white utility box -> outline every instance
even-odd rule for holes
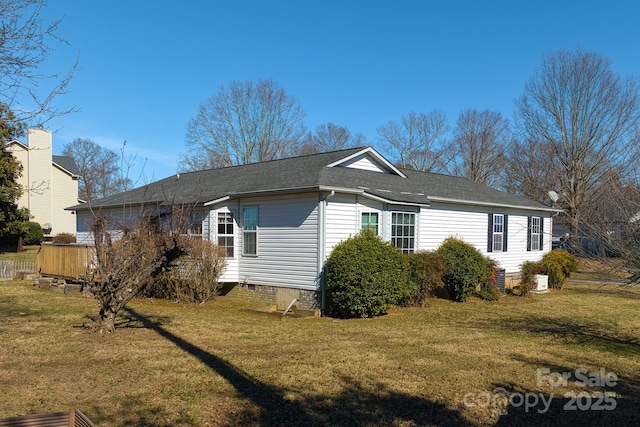
[[[536,274],[534,279],[535,283],[535,287],[532,291],[532,292],[539,293],[544,293],[549,291],[548,284],[548,275]]]

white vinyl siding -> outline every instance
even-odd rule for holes
[[[325,236],[326,242],[325,259],[328,257],[335,245],[346,239],[359,233],[362,227],[362,213],[377,213],[379,224],[378,234],[383,235],[385,230],[384,223],[384,215],[382,203],[354,195],[341,194],[337,194],[327,200],[327,204],[325,212]]]
[[[257,285],[292,287],[315,290],[317,286],[318,252],[318,197],[315,193],[288,197],[258,198],[239,202],[245,207],[258,207],[259,214],[258,229],[258,257],[239,257],[239,281]]]
[[[419,221],[419,239],[418,250],[436,250],[445,238],[452,237],[458,238],[474,246],[485,255],[499,262],[499,268],[505,269],[507,273],[519,273],[520,265],[524,260],[539,261],[550,247],[550,234],[543,234],[544,250],[532,252],[527,252],[527,214],[511,210],[505,212],[508,217],[507,237],[508,247],[506,252],[488,252],[487,212],[474,211],[467,207],[450,204],[435,204],[421,209]],[[543,222],[543,230],[551,230],[551,218],[540,217]]]
[[[389,173],[388,172],[387,168],[382,165],[378,162],[373,159],[368,155],[364,154],[356,157],[340,164],[339,167],[345,167],[385,173]]]

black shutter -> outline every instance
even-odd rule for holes
[[[531,240],[532,226],[532,217],[527,217],[527,251],[531,251]]]
[[[493,214],[488,214],[488,241],[487,252],[492,252],[493,248]]]
[[[508,215],[504,214],[503,217],[504,224],[503,225],[503,251],[505,252],[507,251],[508,231]]]
[[[539,244],[539,248],[542,252],[543,249],[544,235],[544,230],[543,226],[544,222],[544,218],[542,217],[540,217],[540,234],[539,238],[540,240]]]

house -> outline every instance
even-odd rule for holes
[[[552,216],[557,210],[463,178],[396,168],[373,148],[364,147],[211,170],[177,174],[139,188],[69,208],[76,211],[78,242],[92,242],[90,226],[93,215],[98,212],[118,221],[129,221],[144,211],[160,216],[168,214],[170,206],[191,206],[188,233],[212,241],[227,250],[228,264],[221,280],[228,284],[231,293],[284,305],[296,298],[304,308],[324,308],[322,273],[325,261],[335,245],[367,227],[406,253],[437,248],[445,238],[452,236],[461,238],[498,262],[507,273],[518,273],[520,264],[526,260],[538,261],[551,247]]]
[[[69,206],[78,203],[78,181],[80,177],[80,172],[74,160],[71,157],[52,155],[52,132],[47,130],[31,128],[28,132],[28,143],[24,144],[16,140],[8,142],[5,146],[5,150],[11,153],[23,165],[22,176],[17,180],[23,189],[23,193],[16,203],[22,208],[28,208],[33,221],[41,225],[45,233],[45,237],[50,237],[56,234],[65,233],[76,234],[76,219],[72,212],[64,209]]]

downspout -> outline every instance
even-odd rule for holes
[[[319,205],[319,212],[320,220],[318,221],[319,227],[319,250],[317,264],[317,271],[320,282],[321,298],[321,316],[326,316],[326,280],[324,270],[324,260],[326,253],[326,209],[327,201],[335,195],[335,191],[333,189],[328,195],[320,200]]]

